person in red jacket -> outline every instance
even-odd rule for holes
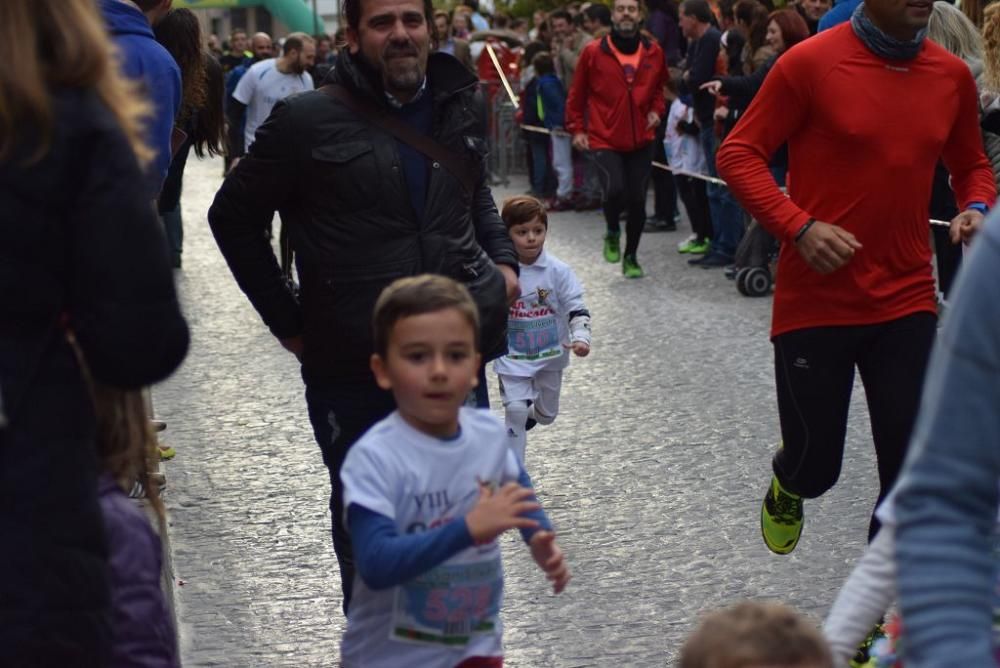
[[[761,509],[762,534],[769,549],[782,555],[794,550],[802,530],[802,499],[818,497],[835,484],[840,472],[855,368],[864,384],[877,460],[881,499],[892,486],[904,457],[918,406],[926,363],[935,333],[937,313],[928,224],[928,205],[935,164],[942,157],[950,173],[961,212],[952,222],[952,241],[968,240],[997,196],[990,165],[984,154],[978,122],[976,85],[966,64],[925,37],[932,0],[865,0],[848,22],[802,42],[783,55],[718,154],[718,170],[743,206],[782,243],[774,302],[772,334],[782,445],[773,459],[774,476]],[[768,169],[768,158],[786,141],[789,149],[789,193],[783,196]],[[879,526],[873,517],[868,533],[871,539]]]
[[[612,29],[610,34],[587,45],[580,54],[567,101],[566,128],[573,136],[573,146],[579,150],[591,151],[603,182],[603,207],[607,228],[604,244],[604,257],[609,262],[621,262],[626,278],[641,278],[643,271],[637,260],[637,251],[645,220],[646,185],[651,171],[652,149],[656,129],[665,113],[664,87],[668,77],[663,51],[657,44],[639,33],[644,12],[640,0],[615,0],[612,12]],[[626,245],[623,258],[620,249],[620,214],[627,210]]]

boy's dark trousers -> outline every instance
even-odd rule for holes
[[[346,616],[351,596],[355,570],[352,547],[345,521],[345,509],[343,505],[343,487],[340,477],[340,470],[351,446],[373,425],[390,414],[396,407],[392,394],[379,388],[373,378],[346,383],[306,387],[306,399],[309,418],[329,474],[331,485],[330,507],[332,518],[332,538],[339,565],[343,598],[343,610]],[[479,385],[476,389],[477,406],[489,407],[484,365],[479,372]]]

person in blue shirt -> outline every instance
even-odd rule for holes
[[[862,0],[838,0],[834,5],[827,13],[823,15],[818,24],[818,31],[821,32],[840,24],[848,21],[856,8],[860,4]]]
[[[167,50],[155,40],[152,26],[169,12],[172,0],[101,0],[100,8],[111,36],[119,51],[121,72],[128,78],[139,81],[145,94],[153,105],[153,113],[146,127],[146,140],[156,154],[148,176],[149,199],[156,199],[166,177],[172,157],[171,143],[175,116],[180,107],[182,92],[181,76],[179,67]]]
[[[936,668],[942,666],[996,666],[992,636],[994,591],[998,564],[994,532],[998,511],[998,481],[1000,477],[1000,214],[991,215],[976,239],[956,283],[944,326],[938,335],[924,391],[921,408],[909,454],[895,494],[897,579],[901,614],[905,628],[904,662],[907,668]]]
[[[565,131],[565,114],[566,92],[562,82],[556,74],[553,56],[547,52],[542,52],[535,55],[532,61],[537,77],[537,108],[541,122],[551,132],[549,137],[552,154],[552,165],[556,174],[557,184],[556,197],[550,202],[549,209],[556,211],[569,210],[573,208],[573,172],[571,135]]]

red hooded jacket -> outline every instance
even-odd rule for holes
[[[589,44],[582,51],[575,71],[566,106],[566,130],[572,133],[587,132],[591,150],[608,149],[621,152],[632,151],[643,147],[654,141],[656,128],[648,128],[647,117],[649,112],[654,111],[663,119],[666,108],[664,90],[668,75],[664,54],[659,46],[644,37],[640,39],[641,56],[634,82],[628,86],[623,68],[608,44],[610,37],[606,36]]]

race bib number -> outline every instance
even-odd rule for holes
[[[411,642],[454,646],[467,644],[474,634],[493,633],[497,626],[502,594],[502,570],[499,556],[495,560],[468,564],[442,565],[398,587],[394,604],[392,634],[394,638]]]
[[[509,320],[508,325],[508,355],[510,359],[521,360],[536,360],[554,357],[562,354],[557,323],[555,313],[535,318],[522,320]]]

